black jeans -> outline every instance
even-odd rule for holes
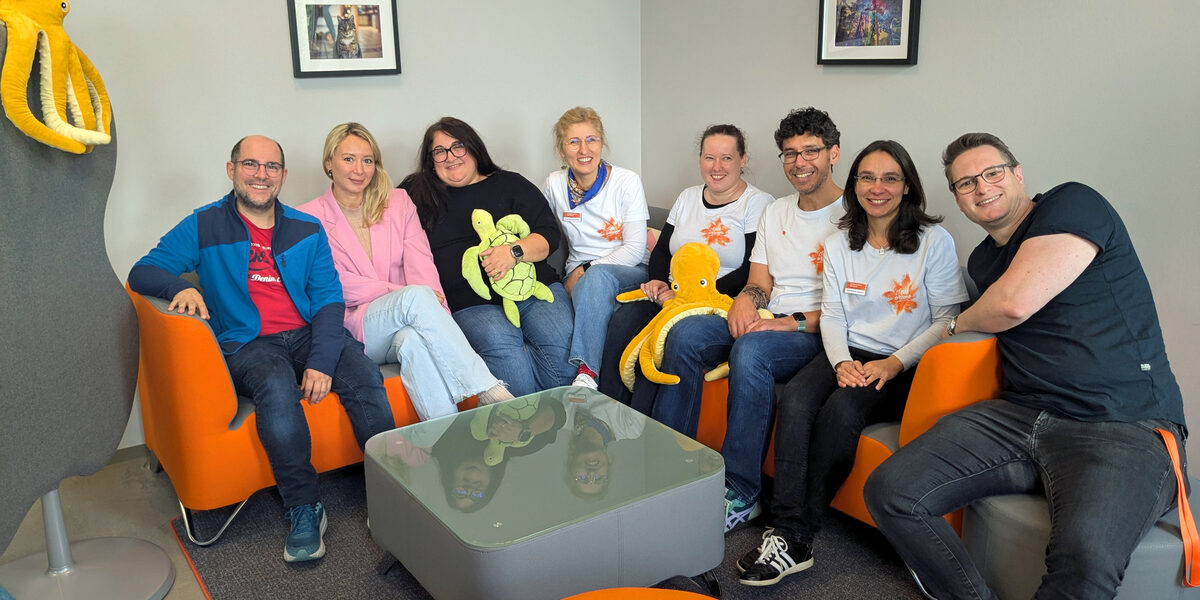
[[[877,391],[874,384],[858,388],[838,388],[835,371],[823,351],[790,380],[778,401],[775,436],[775,482],[772,505],[773,525],[781,534],[810,544],[819,530],[830,501],[852,470],[861,431],[870,424],[900,420],[916,367],[904,370]],[[863,363],[887,357],[851,347],[851,357]]]

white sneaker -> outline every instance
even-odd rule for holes
[[[593,390],[598,390],[598,385],[594,378],[585,373],[581,373],[576,376],[571,386],[577,387],[581,387]]]

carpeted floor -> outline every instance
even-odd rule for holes
[[[282,544],[288,528],[278,496],[273,490],[258,492],[216,545],[201,548],[188,542],[178,518],[170,523],[212,600],[335,598],[350,600],[399,599],[421,600],[431,598],[403,567],[397,566],[381,577],[375,570],[386,553],[371,540],[366,525],[366,502],[361,467],[353,467],[321,476],[321,491],[330,519],[326,535],[327,557],[317,561],[289,564],[282,560]],[[756,588],[738,584],[734,564],[739,557],[761,541],[762,527],[748,526],[726,536],[726,558],[716,572],[725,599],[819,598],[823,600],[852,599],[918,599],[923,598],[882,536],[876,530],[833,512],[815,547],[815,565],[807,571],[787,578],[775,586]],[[227,513],[220,510],[197,513],[196,526],[201,536],[211,536]],[[700,585],[683,576],[661,582],[658,586],[704,593]]]

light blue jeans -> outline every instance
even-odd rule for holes
[[[577,282],[571,293],[571,297],[575,312],[574,328],[569,349],[569,362],[577,367],[581,362],[597,373],[601,372],[603,348],[611,316],[618,306],[615,296],[620,293],[634,289],[647,280],[647,272],[645,264],[634,267],[619,265],[601,264],[590,267]]]
[[[404,385],[420,418],[424,420],[457,412],[456,402],[494,387],[499,383],[465,337],[454,320],[442,307],[432,289],[426,286],[411,285],[385,295],[369,303],[363,317],[365,354],[378,364],[399,362]]]
[[[516,303],[520,316],[521,328],[515,327],[510,323],[499,305],[485,304],[464,308],[454,312],[453,316],[470,344],[485,362],[490,372],[504,381],[514,396],[522,396],[546,389],[570,384],[576,372],[568,362],[568,347],[574,319],[571,301],[560,282],[548,285],[554,296],[554,303],[531,297]]]

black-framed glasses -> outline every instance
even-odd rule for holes
[[[798,157],[811,161],[817,158],[822,150],[826,150],[829,146],[824,146],[817,148],[806,148],[799,151],[787,150],[781,152],[777,155],[781,160],[783,164],[790,164],[795,162]]]
[[[467,154],[467,150],[461,142],[454,142],[448,149],[441,146],[434,147],[431,151],[431,156],[435,162],[443,162],[447,160],[449,154],[459,158],[463,157]]]
[[[951,191],[960,194],[968,194],[973,192],[977,189],[978,179],[982,179],[986,183],[994,184],[999,183],[1004,180],[1008,168],[1016,166],[1008,163],[998,165],[995,165],[987,168],[980,173],[975,175],[963,177],[951,183],[950,186]]]
[[[876,182],[880,182],[885,185],[890,186],[896,185],[905,182],[905,177],[895,174],[888,174],[878,177],[872,174],[861,174],[853,177],[858,183],[870,186],[875,184]]]
[[[251,159],[244,159],[237,162],[244,173],[251,175],[257,174],[260,168],[265,168],[267,175],[274,177],[279,175],[283,169],[283,164],[273,161],[264,163]]]

